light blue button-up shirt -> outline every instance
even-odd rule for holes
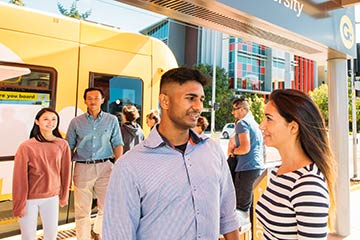
[[[187,240],[196,239],[209,239],[214,240],[218,239],[220,234],[228,233],[240,227],[239,219],[235,210],[235,194],[230,172],[223,152],[220,146],[212,140],[203,136],[199,136],[192,132],[184,154],[165,142],[155,127],[150,133],[149,137],[121,157],[114,166],[107,192],[104,215],[103,234],[103,239],[128,239],[139,240],[162,239],[166,240],[171,239]]]
[[[85,161],[101,159],[113,157],[113,148],[123,144],[123,142],[118,121],[116,117],[108,113],[101,111],[95,120],[89,113],[85,113],[73,119],[72,120],[67,131],[66,138],[72,151],[75,149],[75,152],[73,156],[73,160],[78,161]]]

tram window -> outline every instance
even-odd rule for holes
[[[0,132],[5,136],[11,136],[11,138],[6,138],[0,139],[0,160],[8,160],[13,157],[19,144],[29,138],[29,133],[33,125],[33,120],[37,112],[44,107],[54,107],[55,101],[56,72],[51,68],[33,66],[22,64],[4,64],[0,62]],[[16,134],[13,133],[16,128]]]
[[[138,108],[140,115],[139,121],[142,117],[142,113],[143,85],[143,81],[138,78],[103,74],[95,73],[90,73],[90,86],[96,87],[102,89],[104,93],[105,97],[105,101],[102,106],[102,110],[110,113],[117,116],[120,122],[122,121],[121,114],[123,106],[130,104],[134,105]],[[141,124],[141,122],[138,123]]]
[[[18,88],[22,89],[26,88],[27,89],[50,90],[51,86],[51,82],[50,79],[51,73],[40,70],[22,67],[8,66],[0,65],[0,89],[18,89]]]

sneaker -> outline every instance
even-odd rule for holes
[[[242,234],[249,231],[250,229],[251,231],[251,224],[249,221],[248,223],[242,224],[241,225],[239,229],[240,234]]]
[[[247,212],[238,209],[235,211],[237,211],[239,218],[240,224],[241,226],[239,230],[240,232],[240,234],[249,231],[251,229],[250,214]]]
[[[96,233],[92,230],[91,231],[91,239],[96,240],[101,240],[101,238],[100,234]]]

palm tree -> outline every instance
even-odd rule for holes
[[[25,5],[22,0],[10,0],[9,2],[10,4],[14,4],[18,6],[25,6]]]
[[[75,0],[72,4],[70,8],[71,9],[66,9],[62,4],[58,2],[57,5],[58,9],[61,14],[66,16],[71,17],[78,19],[86,19],[90,16],[91,12],[91,9],[86,11],[87,12],[81,13],[79,12],[77,8],[77,4],[79,0]]]

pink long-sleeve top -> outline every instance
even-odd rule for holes
[[[13,184],[12,195],[13,193],[13,213],[15,217],[23,217],[25,214],[26,200],[31,199],[46,198],[59,195],[59,205],[63,206],[67,205],[69,191],[71,171],[71,152],[68,144],[66,140],[57,137],[53,142],[38,142],[35,138],[31,138],[20,145],[15,155],[14,165]]]

